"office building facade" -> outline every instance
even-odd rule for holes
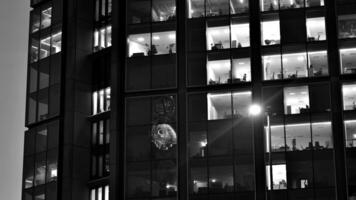
[[[356,200],[356,2],[352,0],[120,0],[31,0],[29,40],[26,124],[22,194],[22,200],[174,200],[224,200],[228,199],[263,200]],[[249,112],[252,105],[263,110],[255,115]]]

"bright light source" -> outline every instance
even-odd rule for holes
[[[160,37],[158,36],[153,36],[153,39],[156,40],[160,40]]]
[[[175,34],[171,34],[167,37],[170,37],[168,38],[172,40],[176,39],[176,35]]]
[[[255,116],[259,115],[262,111],[262,109],[260,105],[254,104],[250,106],[249,109],[249,113],[250,115]]]
[[[137,38],[137,41],[142,42],[146,40],[142,37],[138,37],[140,38]]]

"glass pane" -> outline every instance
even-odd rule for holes
[[[309,94],[308,87],[306,86],[301,86],[297,87],[288,87],[284,88],[284,98],[285,114],[296,114],[305,113],[309,112],[309,107],[310,109],[309,102]]]
[[[331,122],[315,122],[317,123],[312,123],[312,139],[314,144],[313,145],[315,146],[313,146],[315,150],[332,149],[333,147],[333,143]]]
[[[230,0],[230,13],[233,14],[248,13],[249,11],[249,1],[247,0]]]
[[[38,12],[35,11],[31,13],[31,32],[33,33],[38,31],[40,27],[40,16]]]
[[[304,7],[304,0],[280,0],[280,8],[283,9],[299,8]]]
[[[143,56],[147,56],[151,54],[151,37],[149,33],[142,33],[144,34],[139,34],[129,35],[128,40],[129,53],[129,57]]]
[[[279,8],[279,0],[262,0],[260,1],[261,3],[261,10],[262,12],[267,11],[271,11],[278,10]]]
[[[30,73],[29,78],[29,92],[31,93],[37,91],[37,81],[38,71],[37,66],[30,66],[29,73]]]
[[[96,91],[94,92],[93,93],[92,101],[93,109],[93,115],[97,114],[98,112],[98,92]]]
[[[36,120],[37,101],[35,98],[36,98],[36,93],[32,93],[32,95],[31,93],[28,99],[27,112],[28,112],[27,115],[27,120],[29,124],[35,122]]]
[[[318,17],[314,18],[307,18],[306,21],[307,29],[307,33],[308,41],[315,41],[326,40],[326,35],[325,22],[325,18],[323,17]]]
[[[208,175],[207,171],[206,162],[205,160],[197,160],[197,161],[191,164],[190,173],[190,180],[191,184],[190,193],[201,194],[207,193],[208,189]]]
[[[210,93],[207,95],[208,107],[208,120],[226,119],[231,118],[232,118],[232,98],[231,93]]]
[[[229,13],[229,1],[227,0],[205,0],[206,2],[206,16],[211,16],[228,15]]]
[[[175,0],[152,0],[152,21],[162,21],[175,20],[176,16],[176,11]]]
[[[245,92],[237,92],[233,93],[233,115],[235,118],[248,117],[249,113],[249,112],[248,108],[250,107],[252,100],[252,93],[249,91]]]
[[[47,27],[51,26],[52,11],[52,7],[48,7],[50,8],[47,8],[41,12],[41,29],[47,28]]]
[[[285,125],[286,135],[287,152],[288,151],[294,151],[311,150],[313,146],[312,147],[311,134],[311,124],[309,123],[304,123],[302,124],[289,124]]]
[[[171,54],[176,53],[176,38],[175,31],[167,31],[165,32],[158,32],[152,33],[152,38],[151,55]]]
[[[231,61],[229,60],[211,60],[207,62],[207,84],[209,85],[224,84],[231,83]]]
[[[327,76],[329,74],[328,65],[328,56],[327,51],[315,51],[313,52],[308,52],[308,65],[309,63],[308,69],[308,73],[309,77],[323,76]]]
[[[131,0],[129,1],[128,2],[128,23],[131,24],[151,22],[151,1],[149,0]]]
[[[340,39],[345,38],[355,38],[356,36],[356,29],[353,27],[356,27],[356,15],[342,15],[338,17],[338,21],[339,37]]]
[[[349,85],[344,84],[342,89],[343,93],[343,102],[344,110],[356,110],[356,84],[347,84]]]
[[[250,46],[250,35],[249,37],[250,32],[249,23],[242,23],[237,20],[239,19],[234,19],[236,20],[232,20],[231,31],[231,48],[235,48],[248,47]]]
[[[283,69],[284,74],[283,77],[286,78],[292,78],[308,77],[307,64],[307,57],[306,53],[295,53],[291,54],[284,54],[282,55]]]
[[[251,81],[251,65],[250,58],[240,58],[238,59],[233,59],[232,62],[232,83],[237,83],[242,81],[243,82],[247,82]]]
[[[45,153],[41,153],[36,156],[35,174],[35,186],[37,186],[45,183],[46,171],[46,155]]]
[[[106,47],[110,47],[112,44],[112,26],[107,26],[106,29]]]
[[[39,57],[39,41],[36,39],[32,38],[31,40],[30,55],[30,61],[31,63],[36,62],[38,61]]]
[[[51,37],[48,37],[41,39],[40,44],[40,59],[42,59],[48,57],[50,54],[50,50],[51,46],[50,41],[51,43]]]
[[[58,171],[57,167],[58,159],[58,154],[57,150],[52,150],[47,153],[47,178],[46,176],[47,182],[57,181]]]
[[[204,6],[205,1],[203,0],[187,0],[187,2],[188,12],[187,10],[188,16],[189,18],[193,18],[204,17],[205,15],[205,4]]]
[[[24,162],[24,173],[23,177],[24,181],[24,188],[30,188],[34,186],[34,163],[35,165],[34,158],[32,157],[25,157]]]
[[[203,124],[197,123],[193,123],[189,125],[189,153],[190,157],[199,158],[208,156],[207,155],[207,147],[206,149],[207,143],[207,134],[206,125],[202,123]]]
[[[132,164],[129,164],[127,168],[127,180],[126,195],[129,197],[144,197],[151,196],[151,183],[150,168],[150,164],[148,163],[136,163]]]
[[[306,0],[306,7],[311,7],[324,6],[325,4],[324,5],[324,0]]]
[[[40,65],[39,70],[39,89],[43,89],[48,87],[49,85],[50,74],[49,69],[49,65],[43,64],[45,65]]]
[[[264,69],[263,68],[264,76],[264,80],[271,80],[282,79],[283,77],[281,59],[281,55],[267,55],[262,57],[262,61]]]
[[[262,45],[271,45],[280,44],[280,24],[279,20],[274,20],[272,21],[262,21],[261,23],[262,41]]]
[[[152,196],[176,196],[178,191],[177,184],[176,164],[175,161],[167,160],[168,161],[164,161],[154,162],[152,168],[153,166],[152,177]]]
[[[207,30],[206,34],[207,40],[207,48],[208,50],[212,50],[225,49],[230,48],[230,30],[229,26],[222,26],[218,27],[208,27]]]
[[[228,192],[234,192],[234,188],[233,165],[229,164],[228,159],[211,159],[209,162],[209,192],[213,193]]]
[[[356,147],[356,120],[349,120],[344,122],[345,128],[345,139],[346,147],[348,148],[352,148]]]
[[[356,58],[355,56],[356,52],[356,48],[348,48],[346,49],[340,49],[340,55],[341,73],[344,74],[355,74],[356,72]]]
[[[48,118],[48,105],[49,101],[48,96],[48,90],[43,90],[39,92],[38,97],[38,120],[44,120]]]
[[[47,147],[47,136],[48,130],[47,132],[47,127],[42,127],[44,128],[40,128],[37,130],[36,139],[36,152],[41,152],[46,151]]]
[[[61,52],[62,44],[62,32],[58,32],[58,33],[53,34],[51,38],[51,43],[52,45],[51,50],[51,54],[55,54]]]

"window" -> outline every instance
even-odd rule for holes
[[[307,33],[308,41],[315,41],[326,40],[326,35],[325,22],[325,18],[323,17],[314,17],[312,18],[308,18],[306,19]]]
[[[95,21],[97,22],[102,20],[106,18],[111,16],[112,8],[112,0],[95,0]]]
[[[35,11],[32,11],[31,14],[30,19],[31,17],[31,33],[34,33],[40,30],[40,16],[39,12]]]
[[[346,148],[355,148],[356,146],[356,121],[354,120],[346,120],[345,122],[344,120],[345,132],[345,138]]]
[[[40,59],[43,59],[51,55],[51,54],[55,54],[61,52],[61,47],[62,33],[61,31],[53,33],[49,36],[43,37],[39,41],[35,39],[32,39],[30,51],[30,62],[32,63],[36,62]]]
[[[248,22],[248,19],[240,18],[232,18],[231,30],[231,48],[235,48],[248,47],[250,46],[250,35],[249,37],[250,31],[250,24],[245,22],[247,21]]]
[[[356,56],[355,58],[356,52],[356,48],[343,48],[341,49],[340,50],[340,57],[341,73],[344,74],[352,74],[356,73]]]
[[[248,0],[225,0],[221,1],[215,0],[187,0],[187,4],[188,8],[187,13],[189,18],[197,18],[207,16],[207,17],[212,16],[228,15],[229,13],[233,15],[235,14],[248,13],[249,9],[249,4]]]
[[[103,185],[105,186],[101,186],[94,188],[90,189],[90,200],[109,200],[109,186],[107,185]]]
[[[91,141],[92,151],[92,164],[91,169],[92,173],[91,174],[92,178],[96,178],[105,176],[109,175],[110,171],[109,165],[110,163],[109,149],[110,139],[110,121],[111,120],[107,119],[106,120],[102,120],[95,122],[92,123],[92,137]]]
[[[271,189],[275,190],[278,190],[287,189],[287,175],[286,164],[280,163],[282,164],[278,164],[272,165],[272,167],[269,165],[266,166],[267,186],[267,187],[270,191]]]
[[[141,1],[137,0],[132,0],[128,1],[128,17],[127,15],[128,24],[134,24],[154,22],[171,21],[176,19],[176,9],[175,0],[150,0],[152,1],[145,0]]]
[[[213,120],[224,119],[244,117],[247,116],[248,112],[247,113],[248,106],[251,102],[251,92],[236,92],[232,93],[210,93],[207,95],[208,109],[208,120]]]
[[[149,33],[137,34],[129,35],[128,39],[129,53],[129,57],[144,56],[156,55],[165,54],[175,54],[176,52],[176,38],[175,31],[168,31],[166,32],[156,32],[152,33],[152,35]]]
[[[344,110],[356,110],[356,85],[354,84],[345,84],[342,86],[343,100],[343,104]]]
[[[262,40],[262,45],[271,45],[280,44],[280,23],[278,19],[277,20],[273,20],[265,19],[266,20],[262,20],[261,24]]]
[[[305,52],[299,53],[286,53],[282,55],[276,54],[269,55],[269,54],[262,56],[263,70],[264,76],[264,80],[292,79],[297,78],[312,77],[325,76],[329,74],[328,66],[327,51],[311,51],[306,53]]]
[[[96,91],[93,92],[93,101],[92,99],[93,107],[93,115],[99,114],[100,113],[105,112],[110,110],[111,88],[107,88],[105,89],[103,89]]]
[[[127,198],[141,198],[160,197],[173,198],[177,196],[178,189],[177,165],[177,149],[176,114],[176,97],[173,95],[166,95],[164,96],[151,96],[130,98],[126,99],[126,161],[126,193]],[[142,113],[138,116],[136,113]]]
[[[34,33],[40,30],[45,29],[51,26],[52,22],[52,7],[50,6],[43,6],[39,9],[33,10],[31,13],[31,25],[30,30],[31,28],[31,33]]]
[[[52,7],[48,7],[50,8],[47,8],[41,11],[41,29],[44,29],[50,26],[51,26],[52,11]]]
[[[281,9],[288,9],[303,8],[304,6],[309,7],[315,7],[324,6],[324,0],[305,0],[305,3],[304,0],[261,0],[261,10],[262,12],[267,11],[273,11]]]
[[[309,102],[309,93],[308,86],[299,86],[297,87],[288,87],[284,88],[284,106],[285,114],[298,114],[305,113],[309,112],[309,107],[310,109]]]
[[[207,48],[208,50],[212,50],[225,49],[230,48],[230,30],[229,26],[221,26],[217,27],[208,27],[207,30]]]
[[[340,15],[338,18],[339,39],[350,38],[355,38],[356,36],[356,32],[354,28],[356,25],[356,15]]]
[[[112,29],[111,25],[109,25],[104,27],[96,29],[94,32],[94,52],[99,51],[106,48],[110,47],[112,44]]]

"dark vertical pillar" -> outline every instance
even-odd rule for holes
[[[188,170],[187,147],[187,143],[186,114],[187,107],[186,104],[186,54],[186,40],[185,36],[186,30],[186,0],[176,0],[177,8],[177,31],[176,29],[177,36],[177,61],[178,101],[178,164],[178,185],[179,190],[178,199],[189,199],[188,190]]]
[[[124,93],[125,89],[124,83],[126,48],[126,0],[118,0],[120,1],[112,0],[112,32],[111,67],[111,123],[110,132],[111,136],[110,145],[110,195],[109,199],[114,200],[121,199],[125,199],[124,191],[125,177],[125,165],[124,158],[125,147],[124,149],[125,141],[124,123],[125,119],[125,98]]]
[[[326,13],[328,47],[328,58],[330,74],[331,99],[332,121],[333,127],[332,125],[335,156],[336,183],[337,197],[338,200],[347,200],[347,184],[345,162],[345,157],[344,138],[343,129],[342,96],[340,79],[339,78],[340,74],[340,70],[338,44],[338,28],[337,24],[336,3],[338,1],[330,0],[326,0],[327,15]]]
[[[260,10],[259,1],[252,0],[254,1],[250,1],[250,30],[251,52],[251,66],[252,82],[253,102],[262,106],[262,79],[261,46],[261,41],[260,14]],[[266,177],[265,173],[264,152],[264,140],[263,121],[265,116],[262,112],[260,116],[254,116],[253,122],[254,128],[254,146],[255,178],[256,190],[255,192],[256,196],[256,200],[266,200]]]
[[[89,198],[89,193],[87,185],[89,179],[90,161],[90,122],[86,119],[91,113],[91,66],[90,59],[87,59],[92,52],[92,38],[93,34],[92,23],[92,0],[78,0],[64,1],[63,11],[64,9],[63,21],[63,46],[62,51],[63,59],[62,96],[61,100],[62,104],[63,125],[61,133],[63,138],[61,146],[61,163],[59,163],[59,167],[61,174],[60,190],[61,199],[72,200],[84,200]]]

